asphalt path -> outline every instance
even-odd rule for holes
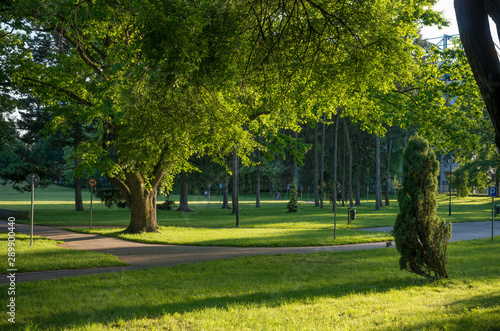
[[[335,252],[372,249],[382,249],[387,247],[386,242],[363,244],[328,246],[300,247],[226,247],[165,245],[137,243],[113,237],[108,237],[92,234],[82,234],[53,227],[34,225],[34,231],[35,235],[64,242],[60,246],[73,249],[101,252],[115,255],[128,266],[34,272],[16,273],[16,282],[49,279],[54,279],[72,276],[116,272],[152,267],[169,266],[254,255],[305,254],[320,252]],[[481,222],[459,223],[453,224],[451,241],[456,241],[491,238],[492,222]],[[30,234],[30,226],[26,224],[16,224],[16,232]],[[368,231],[383,232],[391,232],[393,227],[381,227],[382,228],[359,229]],[[500,236],[500,221],[494,221],[494,233]],[[6,221],[0,221],[0,231],[8,232],[8,226]],[[2,274],[0,278],[0,284],[8,284],[7,274]]]

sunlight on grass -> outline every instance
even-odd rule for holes
[[[410,273],[399,270],[397,250],[386,249],[337,253],[291,254],[276,256],[257,256],[169,267],[17,284],[16,301],[20,308],[15,322],[18,329],[43,330],[51,329],[78,330],[331,330],[500,330],[500,237],[496,237],[494,242],[488,240],[454,243],[450,245],[448,270],[452,279],[430,283]],[[1,290],[0,300],[7,300],[7,291]],[[7,327],[7,319],[1,319],[0,328]]]
[[[58,246],[60,242],[35,236],[33,240],[33,247],[30,246],[30,236],[16,232],[15,239],[15,267],[18,272],[27,272],[48,270],[91,268],[107,266],[119,266],[127,264],[119,260],[116,256],[103,253],[68,249]],[[6,257],[8,248],[7,243],[8,233],[0,233],[0,255]],[[0,259],[0,270],[8,270],[7,259]]]
[[[166,227],[161,227],[157,233],[128,234],[122,234],[123,229],[110,228],[100,229],[69,229],[79,232],[114,236],[129,240],[146,243],[161,244],[192,245],[215,246],[264,247],[285,247],[316,246],[337,245],[389,241],[393,239],[390,234],[384,233],[369,232],[350,230],[337,230],[337,239],[334,239],[333,228],[317,230],[295,229],[249,228],[226,228],[222,229],[204,228]]]

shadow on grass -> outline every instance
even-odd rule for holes
[[[296,303],[309,303],[318,298],[346,298],[351,295],[375,294],[427,285],[414,275],[399,270],[397,261],[398,255],[395,250],[374,250],[366,252],[320,253],[304,255],[261,256],[186,265],[170,268],[156,268],[113,274],[70,278],[58,280],[17,284],[16,300],[23,309],[18,320],[18,328],[24,328],[30,321],[38,325],[40,329],[80,327],[90,323],[100,323],[119,328],[120,323],[142,318],[158,319],[167,314],[180,314],[215,308],[229,311],[234,305],[247,306],[275,307]],[[466,285],[469,279],[497,279],[500,266],[500,257],[497,253],[500,243],[484,240],[451,245],[451,254],[460,287]],[[472,297],[448,304],[451,313],[439,319],[437,329],[442,329],[451,325],[472,325],[483,318],[494,327],[482,327],[478,329],[498,329],[498,318],[499,296],[496,290],[493,295],[477,295],[471,290]],[[434,328],[433,322],[423,322],[417,325],[411,325],[410,329]],[[7,299],[7,291],[0,291],[0,300]],[[480,306],[488,309],[474,312]],[[432,286],[442,287],[447,285],[437,284]]]
[[[362,243],[384,242],[393,239],[390,233],[344,229],[336,231],[336,240],[333,229],[291,229],[235,228],[200,228],[162,227],[159,233],[146,233],[138,235],[123,234],[123,230],[110,229],[102,231],[102,235],[120,238],[131,241],[149,244],[200,246],[241,247],[297,247],[320,246],[331,246]],[[84,233],[92,233],[86,229],[71,228],[67,230]],[[234,231],[233,235],[226,231]],[[173,232],[167,235],[168,230]]]
[[[428,322],[422,322],[404,329],[413,330],[462,330],[466,331],[473,330],[500,330],[500,294],[491,296],[487,295],[478,295],[472,296],[466,300],[462,300],[456,301],[446,306],[445,313],[441,315],[439,320],[435,320]]]
[[[367,262],[366,258],[360,258],[355,254],[316,254],[306,256],[298,255],[258,258],[249,258],[179,267],[170,269],[157,268],[111,275],[76,278],[72,281],[56,281],[33,283],[19,286],[19,303],[23,305],[28,296],[43,301],[45,314],[38,317],[36,312],[31,321],[42,329],[79,327],[89,323],[101,323],[116,327],[120,326],[119,322],[142,318],[159,318],[166,314],[182,314],[207,309],[215,308],[225,310],[232,306],[260,306],[273,308],[288,304],[308,302],[317,298],[331,297],[336,298],[355,294],[374,293],[383,293],[395,288],[402,289],[414,285],[411,277],[406,276],[402,278],[398,270],[392,269],[385,275],[374,278],[372,274],[387,257],[379,253],[368,260],[375,265],[368,265],[363,273],[358,273],[356,279],[344,276]],[[332,268],[343,271],[331,275]],[[78,299],[78,303],[70,302]],[[330,274],[328,278],[323,277]]]

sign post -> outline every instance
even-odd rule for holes
[[[35,173],[31,173],[26,177],[26,182],[31,185],[31,220],[30,241],[30,245],[32,248],[33,244],[33,240],[34,216],[34,186],[38,184],[40,180],[39,176]]]
[[[491,236],[492,242],[494,239],[494,208],[495,210],[494,201],[496,195],[497,197],[497,187],[489,187],[488,190],[488,196],[491,196],[492,198],[492,221]]]
[[[90,211],[89,228],[93,227],[92,226],[92,210],[93,194],[93,190],[94,188],[97,184],[97,180],[93,178],[91,178],[88,180],[88,184],[90,187],[91,192],[90,203]]]

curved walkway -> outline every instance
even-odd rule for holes
[[[382,248],[386,248],[386,242],[363,244],[305,247],[229,247],[165,245],[137,243],[113,237],[108,237],[92,234],[83,234],[52,227],[34,225],[34,235],[65,242],[61,246],[66,248],[101,252],[114,255],[130,266],[66,270],[20,273],[16,274],[16,281],[25,281],[49,279],[54,279],[71,276],[124,271],[152,267],[167,266],[254,255],[273,255],[294,253],[303,254],[318,252],[325,252],[359,250]],[[453,225],[453,237],[459,237],[455,240],[467,240],[491,237],[491,222],[474,222],[472,223],[458,223]],[[30,225],[17,223],[16,232],[30,234]],[[7,232],[7,222],[0,220],[0,231]],[[381,232],[390,231],[391,227],[382,228],[364,229]],[[8,282],[6,275],[0,275],[0,285]],[[500,222],[495,222],[495,233],[500,234]]]

